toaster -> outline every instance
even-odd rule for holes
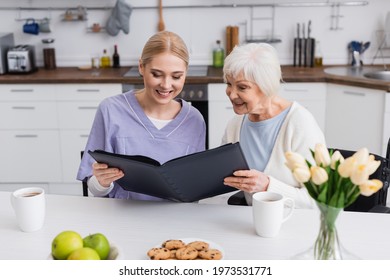
[[[18,45],[9,49],[7,54],[8,66],[8,73],[29,73],[33,72],[37,70],[36,64],[35,53],[35,47],[31,45]]]

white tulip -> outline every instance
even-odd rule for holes
[[[307,164],[304,158],[304,157],[297,153],[293,152],[286,152],[285,155],[287,161],[286,163],[287,167],[291,170],[293,170],[297,167],[302,166],[307,166]]]
[[[311,174],[310,169],[306,166],[299,166],[293,170],[293,175],[296,180],[300,183],[304,183],[310,180]]]
[[[336,168],[336,162],[339,161],[340,161],[340,163],[344,162],[344,158],[339,151],[335,151],[332,155],[331,159],[331,163],[330,165],[333,170]]]
[[[310,170],[311,172],[311,179],[315,185],[320,185],[324,183],[328,180],[328,175],[325,169],[321,167],[317,166],[311,166]]]
[[[369,158],[369,153],[367,148],[361,148],[361,149],[354,153],[352,157],[354,157],[359,165],[362,164],[366,164]]]
[[[352,183],[356,185],[360,185],[362,184],[369,179],[369,175],[368,173],[367,166],[365,165],[358,165],[360,166],[356,166],[352,171],[350,178]]]
[[[370,157],[367,163],[366,162],[368,174],[370,175],[372,174],[377,170],[381,163],[380,161],[376,161],[373,156],[371,157],[370,155]]]
[[[370,196],[374,193],[381,189],[383,185],[382,181],[375,179],[371,180],[368,180],[362,184],[360,186],[359,184],[360,193],[365,196]]]
[[[338,172],[342,177],[346,178],[350,177],[352,173],[355,168],[356,164],[356,160],[354,157],[350,157],[346,159],[341,163],[340,164],[338,168]]]
[[[314,157],[317,165],[325,167],[330,165],[331,161],[328,149],[327,148],[324,144],[320,143],[317,143],[314,150]]]

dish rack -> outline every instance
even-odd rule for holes
[[[388,12],[386,16],[385,25],[383,30],[377,30],[376,33],[377,40],[378,44],[378,48],[374,56],[373,57],[372,63],[373,65],[376,59],[376,58],[380,57],[384,66],[385,70],[387,70],[387,68],[385,58],[390,58],[390,53],[385,54],[385,52],[390,50],[390,12]]]

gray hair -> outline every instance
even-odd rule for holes
[[[277,52],[274,47],[266,43],[250,43],[244,45],[236,46],[226,58],[224,62],[223,72],[223,76],[225,83],[227,80],[227,75],[235,78],[242,73],[245,79],[255,83],[266,96],[271,96],[277,94],[279,91],[280,85],[282,78],[281,68]]]

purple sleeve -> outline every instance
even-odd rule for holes
[[[82,181],[92,176],[92,164],[96,161],[88,154],[88,150],[93,150],[100,149],[110,151],[113,149],[111,147],[107,147],[106,142],[106,128],[104,119],[103,114],[103,107],[101,103],[97,110],[91,130],[88,139],[86,146],[84,150],[84,154],[80,164],[77,176],[77,179]]]

